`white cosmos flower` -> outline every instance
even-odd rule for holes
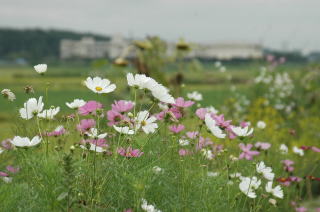
[[[239,186],[240,190],[246,195],[250,198],[255,198],[257,197],[255,191],[260,186],[261,182],[261,180],[258,180],[257,177],[254,176],[250,178],[248,177],[242,177]]]
[[[179,139],[179,141],[178,141],[180,146],[185,146],[189,145],[190,141],[189,143],[189,140],[183,139]]]
[[[34,98],[31,98],[24,103],[24,107],[19,110],[20,114],[20,115],[22,118],[27,120],[32,118],[42,111],[43,109],[44,103],[42,101],[42,95],[38,100]]]
[[[9,141],[14,145],[18,147],[31,147],[36,145],[40,143],[41,142],[41,138],[38,136],[33,137],[31,141],[28,137],[24,137],[16,136],[11,140]]]
[[[153,79],[142,74],[136,74],[135,77],[132,73],[128,73],[127,76],[128,85],[131,86],[141,89],[146,89],[150,90],[153,96],[161,102],[167,103],[170,104],[174,104],[175,102],[174,98],[169,94],[169,90],[165,87],[157,82]]]
[[[2,177],[3,181],[6,183],[11,183],[12,181],[12,177]]]
[[[214,157],[214,155],[211,150],[203,149],[200,151],[202,152],[204,157],[205,157],[209,160],[212,160]]]
[[[9,89],[3,89],[1,92],[2,95],[10,101],[14,101],[16,98],[15,94]]]
[[[304,156],[304,151],[301,149],[295,146],[293,147],[293,151],[296,155],[297,154],[301,156]]]
[[[87,87],[88,88],[94,92],[97,93],[101,94],[102,93],[108,93],[112,92],[116,89],[116,85],[114,84],[110,84],[111,82],[107,79],[103,79],[99,77],[93,77],[95,78],[88,77],[85,82],[84,82]]]
[[[135,117],[136,124],[135,129],[137,130],[141,127],[143,131],[147,134],[152,133],[156,132],[155,131],[158,127],[157,123],[153,123],[157,120],[154,116],[149,117],[149,112],[147,111],[141,111],[139,112],[138,113],[136,119]]]
[[[127,81],[129,86],[131,86],[141,89],[145,89],[147,88],[147,84],[148,82],[151,78],[148,77],[142,74],[136,74],[135,77],[132,73],[128,73],[127,76]]]
[[[4,151],[0,146],[0,154],[4,152]]]
[[[161,212],[161,210],[156,209],[155,206],[151,205],[148,205],[148,202],[144,199],[142,199],[142,204],[141,206],[142,210],[146,211],[147,212]]]
[[[281,144],[279,149],[282,154],[287,154],[288,152],[288,148],[285,144]]]
[[[242,174],[238,172],[234,173],[233,173],[229,175],[231,179],[232,178],[241,178],[242,176]]]
[[[90,144],[89,150],[92,151],[94,151],[100,153],[105,151],[106,150],[101,147],[95,145],[91,143]],[[83,149],[84,149],[88,150],[86,146],[82,145],[79,146]]]
[[[253,129],[252,127],[249,131],[249,127],[247,126],[243,128],[241,127],[235,127],[231,126],[231,129],[233,132],[234,133],[238,136],[241,137],[245,137],[250,135],[253,133]]]
[[[203,99],[202,94],[196,91],[194,91],[190,93],[187,93],[187,97],[192,100],[197,101],[201,101]]]
[[[174,104],[175,102],[174,98],[170,95],[168,89],[162,85],[154,81],[155,83],[154,85],[150,85],[149,88],[150,89],[153,96],[161,102],[163,102],[169,104]],[[152,84],[151,82],[150,84]]]
[[[280,185],[275,186],[277,187],[272,188],[272,186],[273,182],[271,181],[270,181],[266,184],[265,188],[266,192],[270,193],[274,196],[282,199],[284,195],[283,192],[283,191]]]
[[[85,105],[86,103],[87,102],[81,99],[74,99],[73,102],[68,103],[67,101],[66,104],[69,108],[73,109],[77,109]]]
[[[152,169],[154,173],[158,174],[162,172],[164,170],[158,166],[154,166]]]
[[[52,107],[51,108],[47,110],[43,110],[42,112],[38,114],[38,117],[51,120],[52,119],[57,115],[60,110],[60,107],[55,107],[57,108]]]
[[[216,121],[212,118],[210,114],[206,114],[205,117],[205,123],[206,125],[213,135],[219,138],[225,138],[226,136],[226,134],[216,125]]]
[[[118,132],[122,134],[126,134],[131,135],[135,133],[134,130],[130,129],[128,126],[122,127],[120,127],[113,125],[114,129]]]
[[[47,64],[37,64],[39,65],[35,65],[34,68],[37,73],[42,74],[46,72],[47,70]]]
[[[206,108],[209,113],[212,113],[217,114],[218,113],[218,109],[217,111],[213,106],[210,106]]]
[[[272,181],[273,180],[275,175],[272,171],[272,168],[270,167],[266,167],[265,163],[262,161],[257,164],[256,165],[256,170],[258,173],[263,175],[265,179],[270,180],[268,181]]]
[[[209,177],[217,177],[219,174],[219,172],[208,172],[207,175]]]
[[[92,138],[101,139],[105,138],[107,135],[107,133],[99,134],[98,133],[98,129],[96,128],[92,128],[89,130],[90,131],[86,133],[86,135]]]
[[[258,121],[257,123],[257,127],[261,129],[264,129],[266,127],[266,123],[263,121]]]

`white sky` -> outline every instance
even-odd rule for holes
[[[11,0],[0,0],[0,26],[20,28],[36,27],[65,29],[86,32],[91,32],[109,35],[120,33],[125,36],[132,36],[141,38],[147,35],[158,35],[167,40],[174,41],[183,36],[187,41],[200,42],[251,42],[260,43],[268,47],[289,49],[298,48],[304,50],[320,50],[320,0],[112,0]]]

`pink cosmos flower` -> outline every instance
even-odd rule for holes
[[[88,101],[87,103],[78,109],[79,114],[82,115],[86,115],[93,114],[95,115],[97,110],[102,108],[103,107],[101,103],[94,101]]]
[[[120,100],[119,101],[115,101],[111,106],[113,111],[116,111],[120,113],[127,112],[131,110],[134,106],[134,103],[130,101]]]
[[[292,172],[294,169],[294,167],[292,165],[295,163],[293,161],[286,159],[288,160],[282,160],[281,162],[284,166],[284,170],[288,172]]]
[[[223,114],[219,115],[215,115],[213,114],[211,115],[214,120],[215,120],[217,125],[222,128],[224,128],[224,129],[229,127],[231,122],[231,120],[229,120],[225,121],[224,116]]]
[[[186,149],[180,149],[179,151],[179,155],[182,156],[186,156],[190,154],[190,151]]]
[[[88,131],[88,130],[96,125],[96,123],[94,119],[84,119],[79,122],[81,123],[77,125],[77,130],[81,132],[85,132]]]
[[[211,146],[209,145],[213,146],[213,142],[208,138],[205,138],[201,136],[199,137],[199,141],[196,146],[196,150],[200,150],[205,147],[207,146]]]
[[[241,127],[244,128],[250,125],[250,123],[248,122],[242,121],[240,124]]]
[[[305,212],[308,210],[304,207],[298,207],[294,209],[296,210],[294,211],[299,212]]]
[[[0,177],[8,177],[9,175],[7,173],[0,171]]]
[[[2,147],[7,150],[13,149],[13,147],[14,147],[10,141],[10,139],[6,139],[2,141],[1,144]]]
[[[122,148],[118,148],[117,152],[122,156],[129,158],[135,157],[139,157],[143,155],[144,153],[142,152],[138,149],[132,149],[132,147],[127,147],[129,148],[125,149],[121,147]]]
[[[18,167],[15,168],[15,167],[9,165],[9,166],[6,167],[7,170],[12,173],[16,173],[20,171],[20,168]]]
[[[48,131],[47,136],[55,136],[55,137],[65,134],[66,132],[65,128],[62,126],[58,128],[51,132],[49,132]]]
[[[170,119],[176,118],[174,119],[180,119],[183,115],[181,111],[177,107],[173,107],[167,110],[165,110],[157,114],[155,114],[155,116],[158,120],[162,120],[168,115],[173,118]]]
[[[107,140],[102,138],[103,139],[92,139],[82,140],[80,143],[84,145],[87,143],[91,143],[97,146],[102,147],[108,147],[109,145],[107,144]]]
[[[239,155],[239,159],[241,159],[245,158],[247,160],[252,160],[253,158],[253,156],[258,155],[261,153],[257,151],[251,151],[251,149],[253,146],[252,144],[248,144],[246,145],[242,143],[240,143],[239,146],[240,148],[243,152]]]
[[[177,125],[173,125],[169,126],[169,130],[174,133],[178,133],[184,130],[185,128],[185,126],[181,124]]]
[[[191,132],[187,132],[186,134],[188,138],[193,139],[198,138],[196,137],[200,134],[199,133],[198,131],[189,131]]]
[[[179,107],[186,108],[191,106],[195,103],[194,102],[189,100],[185,101],[184,98],[180,97],[175,100],[175,104],[173,104],[174,106]]]
[[[266,150],[270,148],[271,146],[271,144],[266,142],[257,142],[254,144],[256,145],[254,146],[260,150]]]
[[[311,150],[315,151],[313,152],[318,152],[319,153],[320,152],[320,148],[313,146],[312,145]]]
[[[110,110],[108,111],[107,112],[107,119],[109,120],[108,125],[109,126],[117,125],[121,120],[126,119],[124,118],[126,117],[119,112],[114,110]]]
[[[206,119],[205,118],[205,116],[208,112],[206,108],[200,108],[196,110],[195,114],[202,120]]]

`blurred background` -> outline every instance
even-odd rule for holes
[[[142,73],[151,76],[172,89],[175,95],[184,95],[188,92],[199,91],[203,96],[202,105],[213,105],[218,108],[231,98],[241,92],[243,103],[252,93],[252,82],[266,66],[270,70],[275,67],[288,72],[297,79],[306,74],[309,67],[317,67],[320,61],[320,55],[319,0],[155,0],[121,0],[117,1],[103,0],[83,1],[85,0],[54,1],[32,0],[27,1],[17,0],[0,0],[0,89],[9,88],[16,94],[17,100],[12,103],[0,98],[0,115],[1,139],[8,135],[7,130],[12,122],[11,115],[21,107],[24,101],[32,96],[44,95],[47,88],[50,94],[46,100],[47,108],[51,105],[60,106],[67,111],[64,103],[75,98],[92,99],[92,94],[80,83],[88,76],[97,75],[108,78],[117,84],[118,90],[101,101],[108,104],[115,98],[128,98],[124,77],[127,72]],[[40,63],[48,63],[48,71],[44,76],[40,76],[33,70],[33,66]],[[25,94],[25,86],[32,86],[34,93]]]

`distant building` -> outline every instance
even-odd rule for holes
[[[129,47],[131,43],[131,40],[123,38],[124,37],[118,35],[111,37],[111,41],[97,41],[91,37],[84,37],[80,40],[75,40],[63,39],[60,43],[60,56],[62,59],[75,58],[84,58],[88,59],[103,58],[105,57],[113,59],[124,55],[130,57],[134,56],[132,51],[127,53],[126,50],[129,51]],[[194,58],[206,60],[219,60],[242,59],[257,59],[263,57],[263,50],[262,46],[254,44],[228,43],[219,43],[217,44],[196,44],[195,46],[186,57],[190,59]],[[172,54],[175,50],[175,44],[171,43],[168,43],[168,54]]]

